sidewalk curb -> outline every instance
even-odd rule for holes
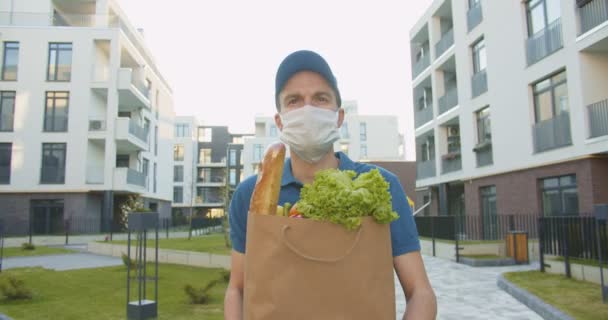
[[[544,319],[549,320],[575,320],[573,318],[554,307],[546,303],[541,299],[525,290],[520,288],[504,278],[502,274],[497,277],[497,286],[506,292],[538,314]]]

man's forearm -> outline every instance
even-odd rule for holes
[[[433,292],[434,291],[425,290],[414,293],[410,299],[408,299],[406,307],[406,312],[403,318],[405,320],[430,320],[436,318],[437,309],[437,305],[436,298]]]
[[[242,291],[236,288],[228,288],[226,292],[224,303],[224,320],[243,320],[243,300]]]

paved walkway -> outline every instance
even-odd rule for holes
[[[20,257],[8,258],[4,259],[2,264],[3,270],[7,269],[25,267],[35,267],[39,266],[48,269],[59,270],[57,271],[66,270],[102,267],[123,265],[120,258],[97,255],[86,253],[75,253],[73,254],[50,255],[42,256]]]
[[[539,315],[496,286],[496,277],[503,272],[534,269],[538,269],[538,265],[526,266],[496,267],[472,267],[438,258],[423,256],[426,269],[438,300],[438,314],[437,319],[449,320],[454,319],[488,319],[501,320],[542,319]],[[402,317],[405,310],[405,300],[400,285],[396,279],[397,291],[397,302],[398,320]]]

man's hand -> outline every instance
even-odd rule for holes
[[[232,249],[231,258],[231,268],[230,281],[227,288],[224,301],[224,320],[243,320],[243,299],[244,277],[244,267],[245,255],[233,250]]]
[[[421,255],[419,251],[415,251],[400,256],[394,257],[394,267],[405,294],[407,305],[403,319],[412,320],[422,319],[426,320],[431,319],[435,319],[437,311],[437,305],[436,298],[427,276]]]

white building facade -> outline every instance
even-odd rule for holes
[[[171,88],[159,72],[142,36],[133,26],[115,1],[22,0],[18,1],[0,0],[0,62],[1,66],[0,83],[2,125],[0,136],[2,183],[0,187],[0,217],[10,225],[13,233],[21,233],[32,224],[35,233],[54,233],[62,231],[66,220],[70,221],[72,231],[106,232],[117,219],[121,205],[129,196],[136,195],[142,198],[145,206],[169,218],[172,197],[171,150],[173,146],[173,105]]]
[[[608,52],[608,3],[603,0],[581,1],[557,0],[511,1],[467,0],[435,0],[410,32],[417,159],[417,206],[431,201],[433,214],[448,215],[462,214],[492,217],[498,214],[582,215],[591,214],[597,204],[608,203],[608,186],[605,178],[608,174]]]

